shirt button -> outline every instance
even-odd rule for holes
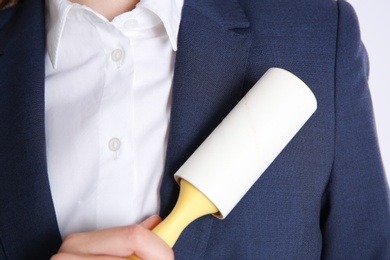
[[[116,49],[112,52],[111,56],[112,60],[116,62],[119,62],[123,57],[123,51],[120,49]]]
[[[130,19],[124,22],[124,28],[129,30],[132,29],[136,28],[138,25],[138,21],[135,19]]]
[[[121,143],[119,139],[117,138],[114,138],[110,139],[110,140],[108,144],[109,149],[114,152],[116,152],[120,149]]]

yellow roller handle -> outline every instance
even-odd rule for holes
[[[167,218],[162,221],[159,225],[155,227],[152,231],[162,239],[171,247],[173,246],[182,232],[191,222],[200,217],[209,214],[213,214],[218,212],[218,210],[212,202],[201,192],[191,184],[183,179],[180,182],[180,191],[178,200],[174,208]],[[138,260],[139,258],[134,254],[128,257],[129,259]]]

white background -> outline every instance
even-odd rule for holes
[[[370,77],[369,81],[374,107],[378,135],[384,164],[389,184],[390,182],[390,0],[348,0],[354,7],[359,19],[362,38],[368,52],[370,60]]]

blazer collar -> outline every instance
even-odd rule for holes
[[[244,11],[238,1],[238,0],[225,1],[225,0],[200,1],[192,0],[185,0],[184,5],[198,11],[202,15],[206,17],[223,27],[230,29],[248,28],[250,24],[246,16]]]
[[[249,49],[251,44],[249,27],[249,23],[240,5],[235,1],[225,1],[221,0],[205,1],[188,0],[184,2],[178,40],[178,46],[172,92],[172,106],[165,173],[163,178],[161,192],[161,214],[164,218],[172,209],[177,199],[179,188],[172,176],[178,169],[222,120],[241,98],[243,94],[243,86]],[[207,244],[212,218],[206,217],[198,220],[187,228],[181,236],[175,247],[175,254],[188,258],[200,258],[204,252]]]

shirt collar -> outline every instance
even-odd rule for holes
[[[162,21],[166,30],[172,46],[173,50],[176,51],[177,49],[177,38],[179,29],[179,25],[181,20],[181,12],[183,5],[183,0],[142,0],[138,5],[148,9],[156,14]]]
[[[47,20],[47,52],[54,68],[56,68],[58,53],[59,48],[65,24],[69,11],[75,4],[70,2],[69,0],[46,0]],[[184,0],[142,0],[136,5],[145,8],[153,12],[160,18],[163,23],[172,46],[173,50],[177,51],[177,39],[181,17],[181,12]]]

